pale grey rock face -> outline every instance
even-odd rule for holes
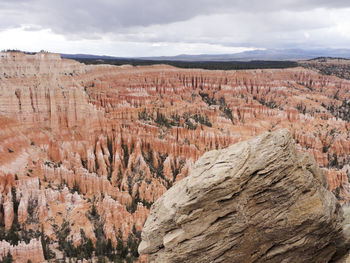
[[[226,149],[206,153],[196,163],[189,177],[185,178],[170,189],[152,206],[151,212],[144,226],[139,250],[140,254],[149,254],[150,262],[302,262],[328,262],[342,257],[346,252],[349,242],[342,228],[342,209],[333,194],[327,190],[327,184],[323,174],[313,159],[309,155],[297,152],[288,129],[271,133],[267,133],[247,141],[233,145]]]

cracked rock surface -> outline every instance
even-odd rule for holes
[[[288,130],[280,130],[272,133],[267,133],[249,140],[233,145],[226,149],[207,152],[196,163],[189,177],[183,179],[165,193],[153,206],[142,231],[142,241],[139,247],[139,253],[149,255],[150,262],[293,262],[324,262],[335,261],[343,256],[349,243],[342,226],[343,212],[337,200],[329,190],[323,174],[311,156],[296,151],[294,143]]]

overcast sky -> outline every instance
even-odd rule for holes
[[[350,0],[344,0],[97,0],[0,0],[0,49],[18,49],[32,51],[45,50],[64,53],[83,53],[120,56],[144,56],[211,53],[209,54],[230,53],[259,48],[348,48],[350,43]]]

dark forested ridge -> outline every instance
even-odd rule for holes
[[[181,68],[199,68],[213,70],[235,70],[254,69],[277,68],[290,68],[297,67],[299,63],[292,61],[247,61],[249,62],[233,61],[228,62],[226,61],[199,61],[201,62],[185,61],[153,60],[126,59],[105,59],[83,58],[73,58],[81,63],[88,64],[105,64],[118,65],[118,66],[127,64],[135,66],[139,66],[160,64],[164,64]]]

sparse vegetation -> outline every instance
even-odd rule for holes
[[[145,121],[149,121],[153,120],[153,115],[150,113],[145,109],[142,110],[142,111],[138,113],[138,119],[141,120]]]
[[[80,193],[80,187],[77,181],[75,179],[73,186],[71,190],[71,192],[73,195],[76,191],[79,195]]]
[[[7,255],[5,256],[7,257],[4,257],[1,261],[1,263],[12,263],[13,261],[12,255],[11,255],[9,251]]]
[[[306,61],[299,62],[299,65],[306,68],[316,70],[322,74],[327,75],[334,75],[340,78],[346,79],[350,79],[350,63],[348,59],[338,58],[318,57],[320,58],[317,58]]]
[[[121,145],[123,152],[123,157],[124,167],[126,168],[128,165],[130,153],[129,155],[129,149],[127,144],[125,144],[123,138],[121,141]]]
[[[114,169],[113,158],[114,154],[113,149],[113,145],[114,139],[110,139],[109,135],[108,137],[107,135],[107,146],[109,154],[109,164],[107,168],[108,168],[108,173],[107,178],[110,182],[111,181],[112,175]]]
[[[343,103],[339,106],[333,105],[335,104],[330,104],[327,108],[327,109],[334,117],[342,119],[345,121],[350,122],[350,100],[346,101],[348,100],[343,99],[342,102]]]
[[[198,122],[203,125],[210,127],[212,127],[212,123],[209,120],[208,116],[206,114],[204,115],[199,114],[201,113],[197,113],[193,115],[193,119],[197,122]]]
[[[224,97],[222,97],[219,99],[220,105],[220,110],[224,113],[227,118],[231,120],[232,124],[234,124],[233,115],[232,116],[232,111],[227,105]]]
[[[49,237],[46,236],[44,232],[44,228],[42,224],[41,229],[41,241],[44,257],[47,260],[54,258],[55,258],[56,255],[55,254],[49,247],[50,240]]]
[[[61,166],[62,165],[62,161],[57,162],[57,163],[53,161],[45,161],[44,164],[45,165],[51,168],[57,168]]]
[[[270,101],[265,101],[265,99],[261,98],[262,99],[258,99],[255,95],[253,98],[253,99],[257,100],[259,103],[272,109],[279,108],[279,107],[276,102],[272,100]]]

